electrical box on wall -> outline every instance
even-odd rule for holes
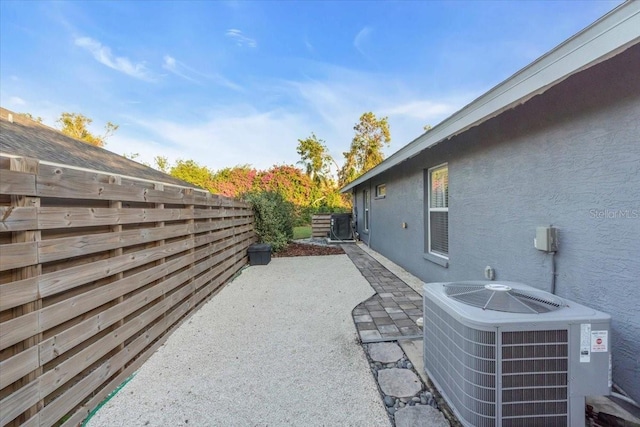
[[[534,244],[535,248],[541,251],[550,252],[556,252],[558,249],[557,228],[549,226],[544,226],[542,227],[537,227],[536,232],[536,236],[534,240]]]

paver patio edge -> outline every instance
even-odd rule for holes
[[[416,339],[422,337],[422,331],[416,322],[422,315],[422,297],[417,292],[362,249],[356,244],[342,244],[341,246],[347,255],[374,290],[376,294],[356,306],[352,312],[353,317],[361,342],[366,343],[393,341],[401,339]]]

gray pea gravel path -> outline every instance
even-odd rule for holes
[[[373,294],[373,290],[346,255],[310,257],[274,258],[268,266],[250,266],[175,332],[167,341],[142,367],[134,378],[94,415],[88,426],[368,426],[391,426],[362,348],[358,342],[350,310]]]

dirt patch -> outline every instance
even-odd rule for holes
[[[334,246],[323,246],[311,244],[297,243],[290,243],[286,248],[277,253],[273,254],[273,257],[284,257],[307,256],[317,256],[328,255],[345,254],[342,248]]]

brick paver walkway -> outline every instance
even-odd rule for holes
[[[374,296],[356,306],[352,313],[361,341],[365,343],[388,341],[395,341],[399,339],[423,338],[422,330],[416,325],[416,320],[422,316],[422,297],[414,290],[365,252],[356,244],[341,244],[342,248],[376,292]]]

